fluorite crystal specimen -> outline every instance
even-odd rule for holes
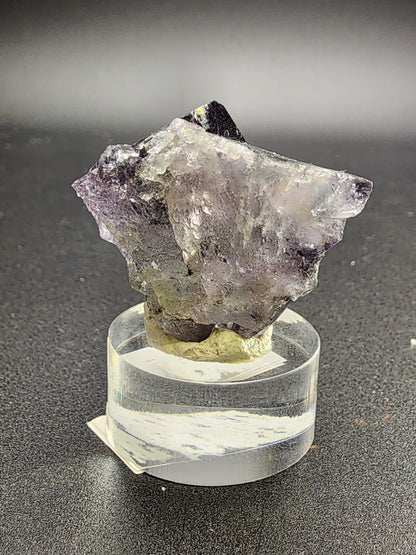
[[[167,334],[184,341],[201,341],[209,335],[214,326],[231,329],[246,339],[257,335],[274,322],[289,303],[308,293],[316,286],[319,264],[326,251],[341,240],[346,219],[356,215],[363,209],[372,189],[372,183],[363,178],[297,161],[248,145],[223,106],[213,101],[184,117],[173,120],[169,126],[134,144],[109,146],[86,175],[77,180],[73,186],[97,221],[102,238],[115,244],[127,260],[131,286],[145,294],[150,315]]]

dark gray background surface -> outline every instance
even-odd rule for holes
[[[1,482],[3,511],[1,552],[7,554],[44,553],[149,554],[416,554],[415,525],[415,388],[416,348],[411,348],[409,339],[416,336],[415,238],[416,234],[415,141],[329,139],[312,137],[257,137],[244,128],[248,141],[320,165],[344,169],[375,180],[375,188],[365,212],[347,223],[345,240],[328,254],[321,267],[319,288],[292,306],[315,325],[322,338],[322,349],[315,447],[297,465],[278,475],[257,483],[217,488],[183,486],[133,474],[87,429],[86,421],[104,412],[106,397],[106,330],[114,316],[141,299],[128,285],[125,264],[117,248],[99,239],[96,224],[68,184],[86,171],[108,142],[129,142],[146,134],[62,132],[4,127],[0,135],[0,246],[0,304],[1,316],[0,349],[2,384],[0,411],[4,463]]]

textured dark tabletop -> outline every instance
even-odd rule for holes
[[[104,412],[106,397],[106,330],[114,316],[141,299],[128,285],[125,263],[115,247],[99,239],[95,223],[69,185],[74,179],[84,173],[109,142],[128,142],[143,137],[147,129],[133,134],[71,133],[4,128],[0,135],[0,233],[1,381],[2,505],[1,554],[89,553],[94,554],[390,554],[416,553],[415,463],[415,398],[416,348],[411,348],[411,338],[416,338],[416,141],[396,140],[361,140],[303,138],[267,139],[253,136],[245,129],[249,141],[289,156],[356,173],[374,180],[375,190],[363,214],[348,222],[344,241],[329,253],[321,267],[319,288],[293,306],[320,331],[322,347],[315,447],[299,463],[281,474],[256,483],[220,488],[189,487],[133,474],[87,428],[86,421]]]

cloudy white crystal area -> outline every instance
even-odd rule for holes
[[[183,119],[175,119],[167,128],[132,146],[120,145],[108,147],[88,174],[74,183],[74,187],[98,222],[102,237],[116,244],[127,259],[132,287],[145,293],[149,309],[165,332],[183,340],[192,340],[201,329],[208,333],[213,325],[232,329],[244,337],[251,337],[261,332],[280,315],[288,303],[309,292],[316,286],[320,261],[327,250],[341,240],[346,219],[356,215],[363,209],[372,188],[371,181],[344,172],[327,169],[289,159],[253,146],[207,132],[201,127]]]

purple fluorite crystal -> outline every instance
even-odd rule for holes
[[[166,128],[135,144],[109,146],[86,175],[77,180],[73,186],[97,221],[102,238],[117,245],[127,261],[131,286],[145,294],[149,311],[166,333],[186,341],[205,339],[214,326],[232,329],[244,337],[251,337],[261,332],[279,316],[288,303],[309,292],[316,286],[319,264],[326,251],[342,239],[346,219],[356,215],[362,210],[372,190],[372,183],[364,178],[292,160],[247,144],[223,106],[213,102],[180,119],[176,119]]]

